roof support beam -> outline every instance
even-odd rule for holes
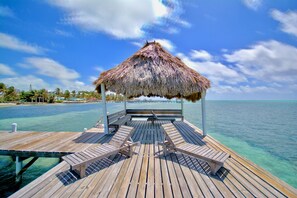
[[[203,136],[206,136],[207,135],[205,122],[206,122],[205,102],[206,91],[205,91],[200,94],[202,94],[201,101],[202,118],[202,124]]]
[[[104,133],[107,134],[109,133],[109,130],[107,118],[107,110],[106,99],[105,90],[105,86],[102,82],[101,87],[101,93],[102,99],[103,109],[103,113]]]

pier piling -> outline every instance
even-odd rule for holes
[[[19,174],[22,169],[23,165],[23,160],[20,158],[22,157],[16,156],[16,162],[15,160],[16,166],[16,181],[17,183],[21,181],[22,180],[22,176],[23,175]]]

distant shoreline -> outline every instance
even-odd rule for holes
[[[103,101],[89,102],[73,102],[67,101],[69,102],[55,103],[41,103],[43,102],[35,103],[36,102],[30,103],[12,103],[14,102],[6,103],[0,103],[0,108],[2,107],[21,106],[33,106],[50,105],[54,105],[73,104],[93,104],[102,102]],[[229,102],[235,102],[233,101],[242,102],[289,102],[297,102],[297,100],[206,100],[210,102],[214,101]],[[141,102],[154,103],[158,103],[163,102],[167,103],[168,101],[157,100],[153,100],[151,101],[127,101],[127,103],[137,103]],[[107,103],[113,102],[116,103],[121,103],[125,101],[107,101]],[[181,102],[176,102],[179,103]]]
[[[98,102],[73,102],[57,103],[41,103],[43,102],[38,103],[32,102],[34,103],[19,103],[21,104],[15,103],[0,103],[0,107],[4,107],[17,106],[35,106],[39,105],[37,106],[46,105],[54,105],[69,104],[85,104],[100,103]]]

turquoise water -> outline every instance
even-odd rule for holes
[[[207,127],[207,132],[212,136],[241,155],[257,164],[296,188],[297,188],[297,121],[297,101],[207,101],[206,105]],[[63,104],[47,105],[25,106],[0,107],[0,130],[11,130],[11,123],[16,122],[19,130],[48,131],[83,131],[83,128],[91,128],[101,116],[102,105],[99,103],[94,104]],[[24,175],[23,186],[58,163],[57,159],[40,158],[28,170]],[[195,103],[185,103],[184,108],[185,118],[192,123],[201,128],[201,113],[200,102]],[[180,104],[174,103],[128,103],[128,108],[180,108]],[[0,176],[14,171],[14,165],[10,157],[0,157]],[[123,109],[123,103],[108,103],[108,111],[111,113]]]

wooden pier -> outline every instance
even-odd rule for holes
[[[231,154],[231,158],[227,160],[223,168],[218,171],[216,175],[211,175],[208,164],[197,159],[179,153],[167,155],[166,157],[153,155],[162,149],[154,141],[163,141],[163,135],[159,126],[165,121],[156,121],[154,125],[150,122],[144,121],[131,121],[128,125],[135,127],[135,132],[131,138],[135,141],[140,141],[141,145],[134,148],[136,153],[130,159],[118,154],[91,164],[87,170],[87,176],[82,179],[69,170],[69,165],[62,162],[32,182],[15,193],[11,197],[256,197],[297,197],[297,190],[251,162],[240,156],[230,149],[222,145],[210,136],[202,137],[201,130],[186,121],[173,122],[187,142],[199,145],[205,145],[214,149],[223,151]],[[85,133],[35,133],[16,132],[12,134],[4,134],[0,136],[0,154],[12,155],[19,152],[40,156],[54,156],[48,153],[57,153],[57,156],[71,152],[75,152],[100,143],[108,142],[112,136],[93,132],[90,136]]]
[[[91,146],[94,146],[95,143],[105,142],[107,137],[104,137],[103,129],[99,129],[96,131],[92,131],[83,133],[79,132],[21,132],[23,131],[10,133],[8,132],[1,132],[0,143],[0,155],[7,155],[23,157],[60,157],[72,153],[76,152],[81,151]]]

